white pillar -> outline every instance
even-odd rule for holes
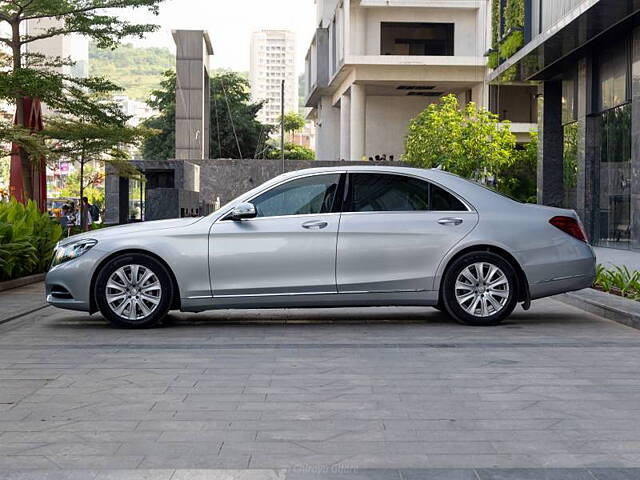
[[[350,123],[351,127],[350,132],[350,159],[356,161],[360,161],[365,154],[365,132],[366,110],[366,103],[365,86],[357,84],[352,84],[351,89],[351,114]]]
[[[345,94],[341,97],[340,112],[340,160],[350,160],[350,130],[351,106],[350,95]]]

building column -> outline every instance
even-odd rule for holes
[[[345,94],[341,97],[340,108],[340,160],[350,160],[350,132],[351,124],[350,126],[351,110],[351,100],[349,94]]]
[[[360,161],[365,154],[366,102],[365,86],[358,84],[353,84],[351,88],[350,141],[350,159],[356,161]]]
[[[543,83],[541,87],[543,98],[543,105],[540,126],[539,156],[537,177],[538,197],[538,204],[561,207],[564,201],[563,160],[562,94],[562,83],[557,81]]]

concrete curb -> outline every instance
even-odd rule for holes
[[[580,291],[563,294],[553,297],[567,304],[591,313],[625,325],[633,328],[640,329],[640,302],[626,298],[592,289],[586,289]]]
[[[3,282],[0,282],[0,292],[6,291],[39,282],[44,281],[46,274],[36,274],[29,276],[20,278]]]

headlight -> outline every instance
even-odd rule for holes
[[[57,246],[54,252],[52,263],[52,267],[79,257],[87,252],[97,244],[97,240],[89,239],[81,240],[61,246]]]

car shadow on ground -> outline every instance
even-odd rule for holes
[[[279,309],[233,310],[214,310],[196,314],[190,313],[171,312],[157,329],[175,329],[201,327],[247,326],[344,325],[380,325],[399,326],[404,325],[447,326],[465,328],[470,327],[459,324],[444,313],[430,307],[370,307],[366,308]],[[518,307],[508,319],[496,328],[517,329],[525,327],[567,323],[592,323],[594,318],[588,314],[581,315],[565,312],[543,312],[525,311]],[[58,315],[49,323],[48,327],[77,329],[90,328],[96,329],[113,328],[99,313],[93,315],[77,314],[70,315]]]

